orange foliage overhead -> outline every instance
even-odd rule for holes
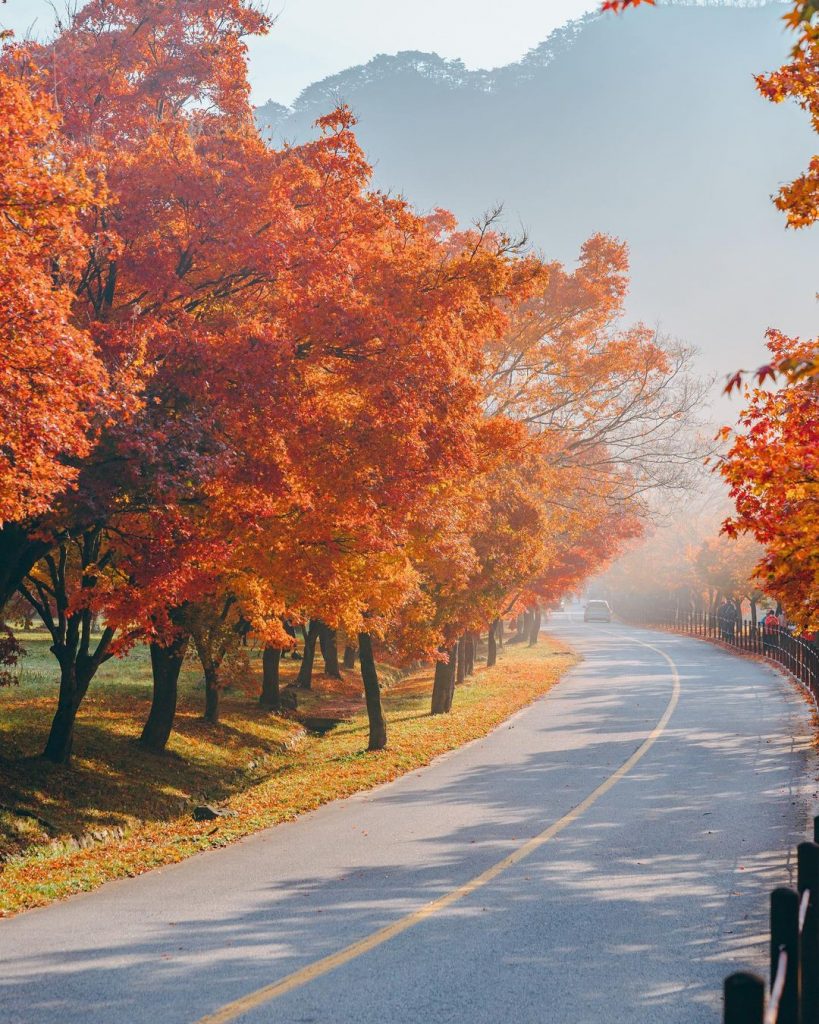
[[[654,6],[657,0],[603,0],[601,7],[601,12],[613,11],[618,14],[630,7],[636,7],[644,3],[648,5]]]
[[[819,387],[815,378],[805,378],[770,392],[759,388],[751,391],[740,419],[740,426],[721,468],[736,504],[736,513],[726,524],[728,532],[749,531],[766,548],[757,573],[765,588],[782,602],[791,618],[804,628],[815,629],[819,626],[819,550],[815,541],[819,532]],[[816,343],[799,342],[773,332],[768,342],[774,359],[804,358]]]
[[[249,106],[245,36],[267,31],[270,20],[249,0],[194,0],[179,5],[140,0],[90,0],[70,17],[53,42],[5,46],[0,63],[5,98],[9,169],[0,187],[15,190],[17,209],[0,228],[0,253],[26,267],[31,314],[48,321],[50,388],[24,406],[29,415],[58,410],[63,428],[42,430],[42,487],[8,501],[15,529],[0,530],[0,603],[17,589],[50,628],[64,683],[48,755],[63,761],[70,752],[73,717],[97,666],[139,638],[174,642],[193,623],[215,710],[220,655],[246,626],[263,645],[289,645],[285,623],[312,620],[379,638],[409,658],[431,653],[498,617],[512,602],[550,600],[607,560],[638,528],[645,489],[672,482],[683,452],[678,432],[698,398],[684,383],[686,356],[642,326],[619,326],[629,277],[626,246],[599,234],[588,240],[573,271],[524,251],[490,218],[466,231],[444,210],[422,217],[403,200],[377,192],[348,108],[321,117],[314,141],[276,151],[263,145]],[[19,487],[14,462],[34,448],[20,442],[6,462]],[[95,613],[105,618],[101,637],[89,629]],[[16,387],[24,367],[8,376]]]
[[[809,114],[814,131],[819,132],[819,35],[813,35],[794,54],[791,62],[768,74],[758,76],[756,80],[760,93],[773,102],[778,103],[788,100],[795,100],[801,108]],[[794,181],[782,187],[774,200],[778,209],[785,213],[789,227],[796,228],[807,227],[819,220],[819,153],[810,160],[808,169]]]
[[[0,71],[0,524],[45,511],[54,495],[77,477],[77,459],[89,453],[93,411],[104,394],[105,375],[87,333],[71,321],[71,294],[66,282],[82,258],[82,248],[87,240],[78,224],[83,209],[93,201],[94,191],[59,134],[60,120],[47,97],[33,95],[23,84]]]

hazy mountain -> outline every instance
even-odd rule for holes
[[[780,64],[789,51],[779,6],[665,6],[620,16],[591,16],[560,29],[516,64],[490,71],[469,71],[462,63],[415,51],[383,56],[308,87],[290,110],[272,102],[257,111],[275,144],[309,138],[313,120],[344,100],[359,117],[359,135],[381,188],[403,193],[422,209],[445,206],[467,221],[502,200],[510,226],[525,225],[534,244],[550,256],[572,261],[583,238],[602,229],[630,242],[634,272],[630,312],[701,347],[704,367],[721,372],[760,360],[764,328],[774,324],[793,333],[819,333],[819,232],[786,233],[782,218],[767,197],[802,169],[817,146],[806,116],[792,107],[775,107],[756,95],[752,75]]]

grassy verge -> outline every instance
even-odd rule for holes
[[[556,642],[544,639],[534,650],[507,646],[497,667],[481,670],[458,689],[450,716],[429,716],[432,670],[421,671],[392,685],[383,695],[389,726],[389,748],[379,753],[366,753],[367,727],[357,674],[350,672],[340,684],[320,677],[308,703],[311,715],[324,707],[345,708],[350,718],[322,737],[307,733],[298,721],[262,713],[245,694],[225,696],[221,723],[212,727],[200,718],[201,697],[195,668],[186,668],[176,728],[165,756],[150,755],[134,745],[149,705],[150,687],[147,657],[140,651],[114,666],[94,685],[77,722],[74,761],[69,769],[49,765],[34,756],[42,746],[54,704],[53,685],[31,668],[32,675],[0,698],[0,844],[0,916],[6,916],[157,867],[230,842],[336,799],[390,780],[490,731],[520,708],[547,692],[576,658]],[[236,815],[199,823],[191,819],[191,806],[198,802],[219,803]],[[29,646],[29,666],[36,662],[35,642]]]

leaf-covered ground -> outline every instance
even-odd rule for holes
[[[37,906],[219,846],[340,797],[386,782],[482,735],[551,688],[576,658],[554,641],[544,640],[534,649],[507,645],[496,668],[480,670],[458,689],[450,716],[429,716],[432,670],[425,669],[393,684],[383,693],[389,728],[389,748],[382,752],[366,753],[367,725],[358,673],[350,670],[341,683],[316,675],[314,693],[299,706],[310,714],[343,713],[348,719],[322,737],[306,731],[299,721],[262,712],[249,693],[230,692],[223,697],[222,722],[213,726],[201,720],[202,686],[194,663],[185,663],[176,727],[165,756],[148,754],[135,744],[150,703],[150,670],[146,651],[136,650],[124,660],[107,664],[93,685],[78,717],[72,766],[64,768],[38,760],[54,708],[56,688],[44,641],[29,638],[20,686],[0,691],[0,917]],[[237,816],[199,823],[191,819],[191,807],[205,802],[231,808]],[[295,663],[282,663],[286,673],[295,672]]]

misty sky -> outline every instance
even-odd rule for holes
[[[462,0],[269,0],[269,9],[279,17],[270,37],[251,43],[251,79],[257,104],[272,98],[288,105],[304,87],[319,79],[364,62],[378,53],[392,53],[402,50],[434,51],[447,58],[461,58],[470,68],[499,66],[516,60],[564,22],[598,6],[595,0]],[[0,7],[0,25],[23,35],[33,24],[35,35],[49,34],[54,20],[48,0],[9,0]],[[54,0],[61,10],[62,0]]]

